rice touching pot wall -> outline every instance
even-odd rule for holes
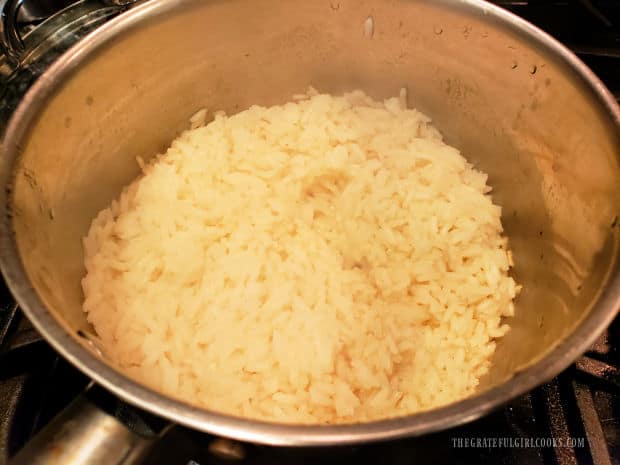
[[[282,445],[345,444],[423,434],[470,421],[558,374],[586,349],[617,314],[620,301],[620,284],[617,217],[620,204],[620,110],[607,90],[585,65],[552,38],[521,19],[480,0],[393,0],[288,2],[281,0],[152,0],[134,7],[92,32],[48,66],[13,113],[3,136],[0,164],[0,257],[3,274],[21,307],[46,339],[65,357],[102,386],[129,403],[168,420],[209,433],[259,443]],[[246,420],[193,407],[143,386],[114,369],[98,349],[83,312],[80,281],[84,273],[81,241],[96,213],[108,205],[139,172],[135,157],[159,153],[187,124],[188,117],[204,106],[233,113],[254,104],[268,105],[284,102],[310,85],[331,94],[359,88],[378,99],[389,97],[406,87],[410,104],[431,116],[448,143],[458,148],[475,166],[488,173],[494,201],[502,207],[502,219],[515,259],[514,278],[523,285],[509,333],[499,342],[492,367],[475,396],[441,408],[400,418],[356,425],[294,426]],[[48,447],[62,442],[63,463],[78,463],[78,451],[92,463],[126,463],[139,457],[145,441],[84,398],[56,423],[56,438],[49,430],[24,450],[14,463],[55,463]],[[72,428],[58,428],[71,414],[78,417]]]

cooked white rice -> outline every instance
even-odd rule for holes
[[[509,329],[501,320],[514,314],[512,301],[519,289],[507,273],[512,263],[500,220],[500,208],[492,203],[485,173],[475,170],[454,148],[445,144],[427,116],[405,107],[403,97],[377,102],[358,91],[335,97],[310,91],[292,103],[268,108],[256,106],[232,116],[219,115],[203,127],[205,111],[191,118],[192,129],[178,136],[166,153],[142,168],[145,174],[125,189],[119,200],[97,215],[85,240],[84,309],[101,339],[107,356],[126,373],[151,387],[202,407],[241,416],[284,422],[315,423],[358,422],[413,413],[450,403],[472,394],[489,365],[497,340]]]

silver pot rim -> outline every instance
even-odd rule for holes
[[[114,38],[119,33],[130,29],[145,19],[155,17],[182,6],[186,0],[151,0],[117,17],[87,36],[49,67],[28,92],[11,119],[4,138],[0,163],[0,268],[10,289],[21,307],[34,326],[63,357],[102,386],[131,404],[179,424],[209,433],[255,443],[292,446],[313,445],[339,445],[391,439],[428,433],[459,425],[477,419],[500,405],[550,379],[565,369],[593,343],[614,318],[620,308],[620,264],[614,263],[606,277],[605,286],[585,318],[573,332],[539,360],[500,385],[444,407],[403,417],[361,424],[320,426],[279,424],[241,418],[199,408],[157,392],[130,379],[90,352],[48,311],[32,286],[21,261],[9,213],[10,186],[14,163],[19,156],[20,147],[18,142],[43,108],[48,98],[91,54]],[[481,0],[421,0],[437,3],[498,23],[519,35],[524,40],[549,52],[565,63],[585,85],[608,115],[620,134],[620,109],[612,95],[588,67],[570,51],[546,33],[510,12]]]

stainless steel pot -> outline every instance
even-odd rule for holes
[[[307,3],[276,0],[151,0],[101,26],[53,63],[31,88],[13,115],[4,136],[0,166],[0,246],[2,271],[13,293],[34,325],[62,355],[104,387],[133,405],[173,421],[206,432],[252,442],[282,445],[344,444],[422,434],[470,421],[559,373],[590,345],[618,311],[620,294],[618,211],[620,206],[620,111],[608,91],[581,61],[546,34],[508,12],[479,0],[315,0]],[[503,206],[503,222],[515,255],[515,277],[524,285],[510,333],[499,342],[493,367],[476,396],[442,408],[397,419],[358,425],[328,426],[292,426],[251,421],[193,407],[159,393],[126,377],[106,362],[88,335],[94,333],[82,314],[80,280],[83,274],[81,240],[96,212],[107,205],[138,173],[135,157],[156,154],[184,127],[189,116],[203,106],[234,112],[255,103],[270,104],[284,101],[310,84],[329,93],[361,88],[378,98],[394,95],[400,87],[407,86],[411,104],[432,116],[449,143],[459,147],[476,166],[488,173],[496,201]],[[42,460],[38,450],[29,449],[21,457],[24,464]]]

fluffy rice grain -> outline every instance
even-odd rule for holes
[[[500,208],[492,203],[486,175],[474,169],[456,149],[445,144],[427,116],[406,107],[406,94],[378,103],[358,90],[337,98],[311,90],[291,103],[267,108],[256,106],[230,117],[220,113],[205,127],[206,111],[191,118],[191,129],[179,136],[167,151],[148,164],[141,163],[144,173],[95,219],[84,242],[86,274],[83,280],[84,310],[101,339],[107,356],[122,370],[151,387],[205,408],[246,417],[296,423],[347,423],[403,415],[447,404],[472,394],[482,376],[488,371],[496,340],[509,329],[501,320],[512,315],[517,286],[507,273],[512,262],[500,221]]]

